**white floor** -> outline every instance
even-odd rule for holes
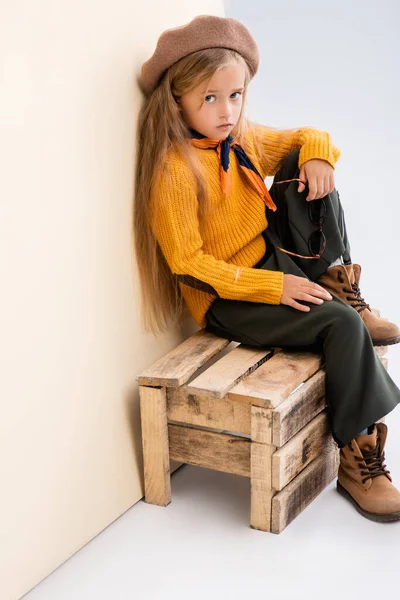
[[[279,535],[269,534],[249,528],[249,506],[250,484],[249,479],[186,465],[172,475],[172,503],[165,508],[139,502],[25,596],[23,600],[130,600],[135,597],[145,600],[218,599],[241,600],[251,594],[278,600],[323,598],[348,600],[366,593],[368,597],[383,598],[387,592],[393,598],[398,598],[400,544],[400,522],[389,524],[374,523],[360,516],[351,505],[337,493],[333,482]],[[400,487],[400,410],[394,410],[386,419],[389,430],[386,452],[386,462],[396,485]],[[389,350],[389,372],[399,386],[400,382],[400,345]]]

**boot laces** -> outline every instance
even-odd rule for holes
[[[363,485],[368,479],[371,479],[377,477],[381,475],[389,475],[390,471],[389,471],[384,463],[385,457],[384,451],[380,457],[379,455],[379,444],[377,443],[376,447],[370,451],[366,450],[362,450],[363,458],[356,456],[354,458],[362,463],[364,461],[367,467],[368,471],[361,471],[361,476],[366,475],[362,481]],[[391,477],[389,476],[390,481],[392,481]],[[361,463],[359,468],[362,468]]]
[[[352,295],[345,298],[347,300],[352,302],[352,306],[359,312],[367,308],[371,311],[370,306],[364,299],[361,295],[360,289],[358,284],[349,282],[351,286],[351,289],[343,287],[343,291]],[[338,278],[341,283],[345,283],[342,275],[339,271]]]

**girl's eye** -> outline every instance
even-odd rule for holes
[[[207,98],[215,98],[215,95],[207,95],[205,98],[206,102],[207,100]],[[237,94],[241,95],[243,93],[241,92],[234,92],[230,95],[232,96],[233,94]],[[235,97],[234,99],[236,99]]]

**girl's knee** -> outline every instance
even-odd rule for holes
[[[366,327],[359,313],[352,307],[336,299],[331,301],[332,303],[332,316],[334,325],[348,336],[354,336],[360,333],[365,334]]]

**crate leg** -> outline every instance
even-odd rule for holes
[[[270,429],[271,425],[271,411],[255,406],[251,406],[251,504],[250,527],[268,532],[271,532],[271,521],[272,499],[275,492],[271,489],[272,471],[272,456],[276,448],[264,441],[270,439],[271,435]]]
[[[170,463],[169,456],[168,427],[167,414],[166,387],[155,387],[139,386],[142,436],[142,441],[144,472],[145,502],[166,507],[171,501]]]

